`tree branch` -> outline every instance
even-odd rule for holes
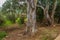
[[[44,11],[44,7],[39,5],[36,6],[39,7],[43,9]]]

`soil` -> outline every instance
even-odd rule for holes
[[[14,24],[4,29],[4,31],[6,31],[8,33],[6,37],[2,39],[5,40],[54,40],[60,33],[60,25],[56,25],[55,27],[49,27],[51,26],[47,27],[42,27],[38,25],[37,26],[37,31],[34,36],[33,36],[26,34],[24,35],[26,25],[25,27],[25,25],[21,26],[19,26],[18,24]]]

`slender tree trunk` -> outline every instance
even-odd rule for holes
[[[48,26],[49,25],[50,25],[51,19],[49,15],[49,11],[48,13],[49,9],[49,4],[46,4],[46,6],[43,11],[44,11],[44,16],[45,24],[46,22]],[[49,23],[48,25],[48,21]]]
[[[55,26],[54,23],[54,16],[57,5],[57,0],[54,0],[54,2],[52,12],[51,18],[52,22],[51,21],[51,26]]]

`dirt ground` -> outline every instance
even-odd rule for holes
[[[23,35],[25,31],[25,26],[20,28],[19,25],[15,24],[12,24],[14,25],[7,27],[9,28],[4,29],[4,31],[6,31],[8,33],[6,37],[2,39],[5,40],[54,40],[60,33],[60,25],[56,25],[55,27],[45,27],[37,26],[37,30],[38,30],[34,36],[27,35]]]

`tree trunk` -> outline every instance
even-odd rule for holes
[[[27,23],[26,31],[32,34],[33,33],[34,34],[35,33],[36,21],[36,7],[35,0],[27,0],[27,20],[28,18]]]
[[[51,21],[51,19],[49,15],[49,11],[48,13],[49,9],[49,3],[45,5],[47,6],[43,9],[44,13],[44,19],[46,24],[49,25],[50,25]],[[48,22],[49,22],[49,23],[48,24]]]
[[[57,5],[57,0],[54,0],[54,2],[52,12],[51,18],[52,22],[51,21],[51,26],[55,26],[54,23],[54,16]]]

